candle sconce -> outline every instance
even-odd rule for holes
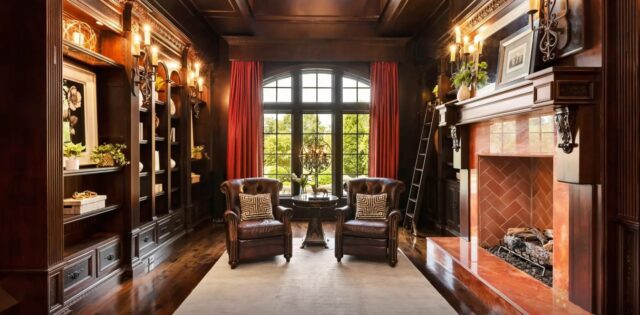
[[[541,6],[534,0],[536,4],[532,6],[528,13],[530,17],[531,30],[539,30],[540,36],[538,49],[542,55],[542,62],[548,62],[553,61],[556,57],[556,50],[564,48],[568,42],[568,29],[569,25],[567,16],[568,0],[561,0],[563,6],[558,13],[555,9],[557,4],[557,0],[542,0]],[[540,18],[538,27],[535,26],[535,15],[539,13]]]
[[[142,96],[144,106],[150,107],[152,102],[153,88],[156,78],[158,63],[158,48],[151,45],[151,30],[149,26],[145,24],[144,31],[144,45],[141,45],[141,39],[139,35],[134,32],[133,37],[132,51],[133,59],[133,66],[131,70],[131,82],[134,82],[133,86],[139,86],[141,96]],[[137,97],[135,88],[132,89],[132,94]]]
[[[200,62],[195,62],[189,70],[188,79],[187,81],[189,89],[190,101],[192,106],[194,118],[198,119],[200,114],[201,107],[203,107],[204,103],[201,99],[202,98],[204,83],[204,78],[200,75],[202,68]]]

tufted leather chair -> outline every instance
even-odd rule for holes
[[[278,180],[265,178],[231,179],[222,183],[220,189],[225,194],[227,207],[224,216],[226,223],[226,245],[230,264],[232,269],[236,267],[240,260],[279,255],[283,253],[288,263],[292,255],[292,237],[290,221],[293,215],[292,209],[279,206],[279,195],[282,185]],[[240,202],[239,193],[252,194],[259,194],[270,193],[273,207],[274,219],[240,221]]]
[[[335,257],[340,262],[344,254],[353,255],[378,256],[386,257],[393,268],[397,262],[398,230],[398,226],[402,216],[399,207],[400,195],[405,191],[405,186],[402,181],[384,178],[362,178],[352,180],[344,184],[346,190],[348,194],[348,205],[336,209]],[[357,193],[366,194],[387,194],[387,202],[390,210],[386,220],[355,220],[356,198]]]

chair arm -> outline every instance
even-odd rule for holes
[[[232,242],[237,241],[237,237],[238,225],[240,218],[235,212],[231,210],[227,210],[224,214],[224,218],[226,223],[227,248],[230,248]]]
[[[273,214],[276,220],[285,223],[285,221],[290,221],[293,216],[293,209],[291,208],[286,207],[278,205],[277,206],[273,206]]]
[[[402,216],[401,211],[400,211],[396,209],[394,210],[392,210],[388,215],[387,219],[390,225],[394,223],[397,225],[400,221]]]
[[[352,218],[353,214],[353,209],[348,205],[344,205],[346,206],[335,208],[335,212],[336,218],[339,224],[343,223],[348,220]]]
[[[225,222],[230,223],[237,224],[240,220],[240,218],[237,213],[231,210],[226,210],[224,214],[224,216]]]

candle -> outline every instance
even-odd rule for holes
[[[190,84],[194,83],[193,85],[195,86],[195,73],[194,71],[190,71],[188,75],[188,83]]]
[[[468,53],[471,54],[475,54],[475,48],[476,48],[474,44],[470,44],[469,46],[468,44]]]
[[[461,43],[461,39],[462,35],[461,34],[461,30],[460,26],[456,26],[455,29],[455,40],[456,44],[460,44]]]
[[[534,11],[538,11],[539,9],[539,0],[529,0],[529,10],[530,12]]]
[[[132,54],[135,56],[139,56],[140,54],[141,48],[140,43],[141,45],[141,39],[139,34],[135,34],[133,35]]]
[[[75,44],[79,46],[84,46],[84,34],[80,33],[82,32],[73,32],[72,37],[74,45]]]
[[[474,43],[477,48],[477,52],[478,54],[482,54],[483,46],[483,41],[482,36],[481,34],[477,34],[474,38]]]
[[[466,34],[463,38],[463,53],[469,53],[469,36],[467,35]]]
[[[200,71],[201,65],[199,62],[196,62],[194,65],[195,70],[194,73],[195,71],[195,76],[199,76],[200,75]]]
[[[156,46],[152,46],[151,49],[151,63],[153,66],[157,66],[158,64],[158,47]]]
[[[143,28],[144,28],[144,44],[145,46],[149,46],[151,43],[151,29],[150,25],[146,24],[145,24]]]
[[[197,80],[198,90],[200,92],[202,92],[203,88],[204,79],[201,77],[200,76]]]
[[[457,46],[455,44],[451,44],[449,48],[450,52],[450,62],[455,62],[456,60],[456,56]]]

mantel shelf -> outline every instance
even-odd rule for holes
[[[97,210],[81,214],[65,214],[64,216],[63,223],[66,224],[78,221],[84,219],[113,211],[117,210],[122,206],[119,204],[115,204],[113,205],[109,205],[101,209],[97,209]]]
[[[119,171],[122,170],[122,167],[93,167],[91,168],[82,168],[78,170],[73,170],[67,171],[65,170],[63,174],[65,176],[63,177],[81,176],[99,174],[114,173]]]
[[[529,75],[522,81],[476,97],[459,102],[450,102],[436,107],[440,113],[440,126],[468,124],[506,116],[547,109],[552,110],[556,107],[597,104],[596,84],[599,80],[601,69],[589,67],[574,67],[562,66],[560,67],[550,67]]]

